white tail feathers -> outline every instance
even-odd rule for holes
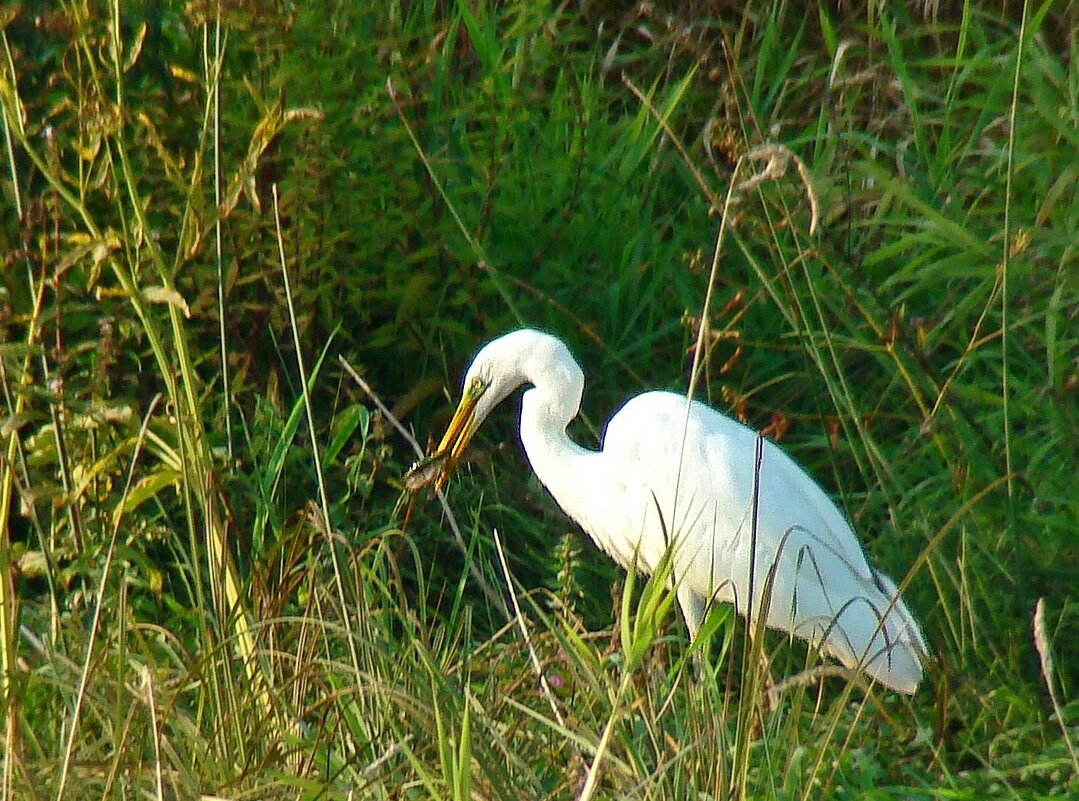
[[[909,694],[915,693],[923,675],[923,661],[929,653],[921,631],[901,599],[893,581],[883,574],[873,570],[873,585],[857,596],[849,598],[830,620],[804,618],[794,621],[795,633],[818,645],[849,668],[861,671],[869,678],[890,689]]]

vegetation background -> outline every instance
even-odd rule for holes
[[[0,776],[3,798],[867,798],[1034,799],[1079,796],[1079,537],[1079,230],[1079,10],[1074,2],[535,2],[345,2],[31,0],[0,6],[3,115],[0,488]],[[700,321],[709,328],[704,395],[782,442],[850,514],[874,562],[904,580],[936,657],[920,693],[908,700],[841,678],[789,682],[769,704],[745,629],[720,609],[710,619],[697,668],[663,587],[620,575],[565,518],[527,471],[508,407],[484,428],[445,509],[431,496],[405,497],[399,479],[415,455],[337,359],[342,354],[423,443],[441,434],[469,357],[489,337],[523,323],[558,332],[576,352],[589,377],[578,441],[595,444],[604,419],[629,395],[655,385],[684,390]],[[775,678],[797,677],[817,657],[777,636],[763,642]],[[758,159],[767,145],[785,147],[806,169],[808,191],[793,160]],[[722,217],[725,227],[710,308],[703,305]],[[511,595],[521,607],[523,628],[505,613]]]

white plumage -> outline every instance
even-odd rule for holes
[[[798,636],[891,689],[913,694],[920,682],[926,646],[918,626],[889,578],[871,568],[849,523],[823,490],[775,444],[709,407],[671,392],[648,392],[632,398],[610,419],[600,452],[580,447],[566,435],[566,426],[578,414],[584,381],[581,370],[562,341],[539,331],[523,329],[501,336],[480,350],[466,374],[463,399],[435,456],[446,463],[439,481],[444,481],[479,425],[497,404],[523,383],[532,387],[523,394],[520,428],[523,445],[533,470],[561,507],[620,565],[652,573],[668,547],[673,547],[673,582],[691,637],[697,634],[709,601],[734,603],[740,615],[750,615],[749,594],[753,587],[753,620],[767,607],[766,625]],[[762,597],[773,570],[771,597],[765,604]]]

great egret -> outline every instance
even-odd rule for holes
[[[913,694],[922,678],[922,660],[928,651],[919,628],[891,579],[870,567],[848,521],[823,490],[775,444],[708,406],[671,392],[651,391],[632,398],[610,419],[600,452],[578,446],[566,433],[567,424],[579,413],[584,374],[563,342],[549,334],[524,328],[504,335],[482,347],[466,373],[462,399],[436,452],[414,467],[407,482],[412,488],[446,480],[484,418],[519,385],[532,385],[523,395],[519,434],[532,468],[560,506],[622,567],[654,572],[668,548],[673,548],[672,580],[691,637],[696,636],[710,601],[733,603],[740,614],[756,619],[764,610],[766,625],[799,636],[890,689]]]

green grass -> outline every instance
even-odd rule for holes
[[[1079,614],[1076,607],[1079,443],[1079,61],[1071,6],[973,4],[923,15],[919,4],[832,4],[811,15],[788,3],[639,5],[530,3],[268,4],[208,4],[29,3],[4,11],[0,93],[4,127],[0,373],[4,404],[0,474],[0,680],[2,797],[448,798],[1061,799],[1079,793]],[[399,478],[415,455],[337,360],[342,354],[423,443],[441,434],[469,357],[488,337],[525,323],[565,337],[589,376],[577,439],[590,444],[627,395],[655,386],[685,389],[702,318],[709,333],[697,395],[783,437],[783,445],[842,503],[876,564],[904,581],[935,655],[926,683],[910,701],[837,678],[791,685],[771,707],[763,703],[760,648],[780,681],[820,664],[817,655],[776,635],[752,640],[726,609],[715,612],[692,649],[661,581],[621,575],[565,518],[527,470],[509,405],[487,423],[443,507],[432,497],[405,498]],[[812,181],[809,194],[795,168],[759,183],[761,147],[779,145],[799,157]],[[819,206],[820,230],[810,234],[810,194]],[[520,623],[504,611],[511,594],[522,612]]]

